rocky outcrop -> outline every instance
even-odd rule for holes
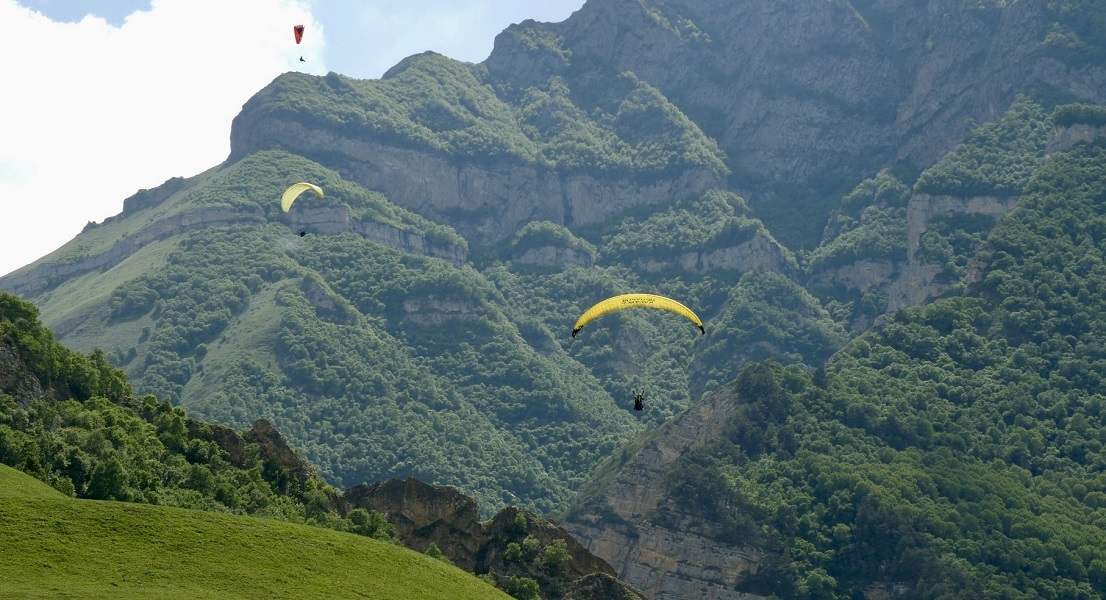
[[[564,596],[565,600],[643,600],[641,596],[616,578],[604,573],[593,573],[576,580],[567,589]]]
[[[246,440],[231,428],[216,424],[206,423],[189,418],[186,423],[189,439],[201,439],[213,441],[221,449],[227,453],[227,461],[237,467],[241,467],[245,464],[246,450]]]
[[[572,265],[588,268],[594,266],[594,258],[591,254],[567,247],[548,245],[546,246],[534,247],[512,254],[511,260],[515,265],[528,267],[552,269]]]
[[[410,297],[403,300],[402,305],[405,320],[423,326],[438,326],[451,321],[475,321],[481,318],[478,310],[469,302],[456,298],[431,294],[426,296]]]
[[[612,565],[620,579],[654,600],[676,600],[690,598],[709,598],[717,600],[748,600],[757,596],[735,591],[735,587],[748,576],[755,575],[759,566],[759,553],[755,548],[717,542],[710,538],[710,532],[688,525],[699,520],[690,515],[683,519],[674,507],[665,505],[665,492],[662,481],[665,469],[682,454],[705,445],[721,436],[724,424],[734,413],[736,406],[730,388],[722,388],[675,419],[633,456],[617,456],[611,460],[626,461],[611,481],[593,480],[579,494],[586,501],[563,522],[563,526],[589,550]],[[675,517],[666,519],[664,523],[680,523],[687,526],[662,525],[651,520],[649,515],[662,506]]]
[[[1014,2],[1003,8],[982,8],[980,3],[870,1],[866,2],[686,0],[658,2],[612,0],[588,3],[561,24],[524,23],[511,26],[496,38],[494,50],[484,63],[492,75],[521,88],[544,85],[551,76],[563,77],[575,91],[604,89],[618,72],[630,71],[659,90],[722,146],[733,171],[801,185],[826,176],[857,182],[893,160],[924,170],[947,152],[964,136],[969,119],[986,123],[1001,114],[1020,91],[1045,88],[1088,103],[1106,103],[1106,64],[1063,60],[1044,46],[1055,17],[1044,2]]]
[[[110,269],[150,243],[199,229],[246,224],[262,225],[267,221],[261,207],[247,209],[223,207],[205,207],[170,216],[151,223],[138,231],[121,238],[105,250],[66,262],[43,262],[0,278],[0,290],[26,297],[34,297],[58,282],[90,272]],[[352,218],[346,205],[336,207],[309,208],[291,213],[292,228],[330,235],[352,230],[373,242],[398,250],[443,259],[458,267],[468,259],[465,247],[451,244],[432,244],[423,236],[386,224]]]
[[[151,208],[160,204],[176,193],[184,189],[189,180],[179,177],[173,177],[156,188],[140,190],[123,201],[123,216],[128,215],[147,208]]]
[[[25,409],[35,401],[46,399],[47,393],[39,380],[33,376],[17,352],[8,344],[0,341],[0,394],[5,394],[13,398],[18,406]]]
[[[1067,126],[1058,126],[1054,128],[1049,138],[1046,150],[1047,155],[1067,150],[1080,143],[1091,143],[1097,140],[1106,139],[1106,126],[1100,126],[1085,124],[1075,124]]]
[[[522,543],[528,537],[534,537],[539,548],[547,548],[557,539],[563,542],[570,558],[555,568],[549,566],[548,570],[571,581],[596,573],[602,573],[613,577],[615,573],[611,565],[589,552],[565,530],[553,523],[528,512],[512,507],[507,507],[498,513],[486,526],[486,536],[490,543],[485,543],[481,557],[481,570],[502,576],[513,575],[529,576],[542,575],[534,571],[547,568],[543,565],[535,565],[538,569],[528,568],[525,561],[512,560],[505,555],[509,542]]]
[[[453,487],[427,484],[413,477],[404,480],[394,479],[351,487],[342,496],[347,510],[359,508],[383,514],[395,527],[396,537],[407,547],[425,553],[433,543],[454,565],[465,570],[490,577],[504,588],[512,577],[527,577],[538,581],[542,598],[559,598],[580,600],[641,599],[640,595],[615,578],[612,566],[585,549],[566,531],[552,522],[512,507],[506,508],[486,523],[481,524],[476,502]],[[553,562],[543,560],[545,548],[552,547],[558,539],[568,554]],[[510,555],[511,543],[533,549],[518,555]],[[591,580],[597,575],[605,576],[600,582]]]
[[[758,233],[748,241],[737,245],[708,251],[689,252],[670,259],[661,259],[644,257],[635,259],[631,262],[636,269],[651,273],[673,270],[679,270],[691,273],[702,274],[710,272],[725,271],[746,272],[759,269],[774,272],[786,273],[793,269],[779,244],[767,236]]]
[[[476,568],[476,557],[484,541],[476,501],[450,486],[433,486],[412,477],[404,480],[394,479],[351,487],[342,495],[352,508],[361,508],[381,513],[396,527],[396,536],[407,547],[424,553],[433,542],[456,566],[470,572]]]
[[[241,436],[247,442],[258,444],[260,454],[266,461],[274,464],[293,476],[302,484],[309,479],[319,478],[313,467],[299,456],[287,443],[281,434],[266,419],[258,419],[250,430]]]
[[[857,290],[865,294],[871,289],[886,286],[901,274],[901,264],[888,259],[862,259],[853,263],[821,270],[812,275],[809,283],[811,287],[826,289],[840,288]]]
[[[389,225],[370,220],[364,220],[351,216],[349,207],[345,205],[332,206],[299,208],[289,213],[290,226],[295,230],[326,235],[336,235],[343,232],[352,231],[371,241],[396,250],[443,259],[456,266],[464,264],[468,258],[464,247],[452,244],[435,244],[428,241],[424,236]]]
[[[959,215],[988,216],[996,222],[1014,207],[1019,197],[978,196],[966,198],[944,195],[916,194],[910,199],[907,210],[907,261],[888,287],[888,312],[919,305],[948,291],[956,282],[939,281],[938,277],[943,271],[944,266],[926,262],[919,252],[922,237],[933,220]]]

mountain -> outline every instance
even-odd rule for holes
[[[973,463],[1009,458],[1007,441],[1022,438],[1028,453],[1061,453],[1065,443],[1041,433],[1043,415],[1016,426],[988,413],[946,411],[989,434],[943,437],[946,421],[903,401],[897,388],[876,404],[866,395],[904,378],[971,390],[1002,389],[948,369],[937,349],[966,345],[948,356],[975,366],[988,343],[1021,348],[1016,329],[1038,330],[1091,307],[1074,288],[1065,314],[1036,312],[1041,273],[1066,274],[1066,254],[1005,285],[992,274],[1039,251],[1034,245],[995,246],[1027,199],[1084,194],[1082,163],[1096,161],[1106,100],[1106,14],[1099,3],[1070,0],[663,1],[592,0],[562,24],[522,23],[504,30],[486,62],[468,65],[431,53],[408,57],[379,80],[282,74],[249,101],[234,121],[228,161],[194,177],[173,180],[125,200],[123,213],[92,226],[60,250],[0,280],[0,287],[34,302],[61,340],[86,353],[96,348],[127,372],[136,392],[171,400],[204,419],[242,430],[264,417],[336,487],[407,476],[457,486],[492,513],[510,503],[543,515],[571,514],[570,530],[636,588],[661,598],[705,588],[719,595],[921,594],[934,580],[961,582],[963,592],[1059,594],[1046,571],[1012,575],[1039,548],[1003,540],[1044,539],[1044,530],[1007,532],[972,545],[969,526],[927,512],[924,527],[877,494],[853,514],[778,515],[773,506],[855,508],[867,499],[833,487],[853,474],[826,457],[887,458],[897,477],[936,465],[921,443],[949,445],[955,478],[1010,481]],[[571,322],[594,301],[633,290],[678,297],[705,319],[706,336],[656,311],[621,311],[571,338]],[[1061,502],[1088,528],[1093,466],[1025,464],[1031,486],[1074,477]],[[1078,593],[1098,589],[1096,539],[1062,535],[1053,562]],[[671,549],[671,555],[611,551],[605,525]],[[282,213],[276,198],[294,181],[312,181],[327,191]],[[750,463],[778,475],[774,460],[795,472],[786,494],[743,475]],[[1057,424],[1100,392],[1091,377],[1071,401],[1048,397]],[[913,346],[930,308],[977,329],[954,334],[946,323]],[[696,414],[713,424],[691,443],[665,437]],[[709,561],[732,551],[763,575],[751,580]],[[1037,364],[1044,346],[1008,358],[1014,370]],[[912,531],[900,549],[871,544],[877,535]],[[628,409],[629,390],[648,390],[643,413]],[[884,365],[851,364],[874,344]],[[1036,233],[1041,240],[1062,239],[1068,222]],[[722,544],[726,552],[690,552],[701,539]],[[967,491],[963,513],[988,521]],[[841,490],[833,505],[800,495]],[[1024,393],[1030,406],[1044,390],[1037,381]],[[1040,362],[1057,370],[1070,356]],[[686,564],[657,556],[698,556]],[[742,392],[742,375],[761,383]],[[915,405],[931,397],[911,388]]]

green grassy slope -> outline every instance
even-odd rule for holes
[[[425,598],[486,599],[510,597],[470,574],[410,550],[358,536],[278,521],[146,505],[68,499],[36,480],[0,464],[0,597],[39,598],[339,598],[418,599]]]

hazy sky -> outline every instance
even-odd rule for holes
[[[511,24],[528,19],[559,23],[584,4],[582,0],[149,0],[0,0],[0,53],[5,63],[5,89],[0,95],[0,220],[6,232],[0,238],[0,276],[52,252],[78,234],[87,223],[121,213],[123,200],[141,188],[152,188],[175,176],[189,177],[221,163],[229,152],[230,121],[250,97],[283,71],[298,70],[320,75],[332,71],[358,78],[377,78],[403,58],[429,49],[468,62],[482,62],[492,50],[495,35]],[[297,47],[291,32],[294,24],[305,24],[304,41]]]

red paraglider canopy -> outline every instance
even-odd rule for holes
[[[304,30],[304,25],[294,25],[294,34],[296,43],[298,44],[301,42]]]

